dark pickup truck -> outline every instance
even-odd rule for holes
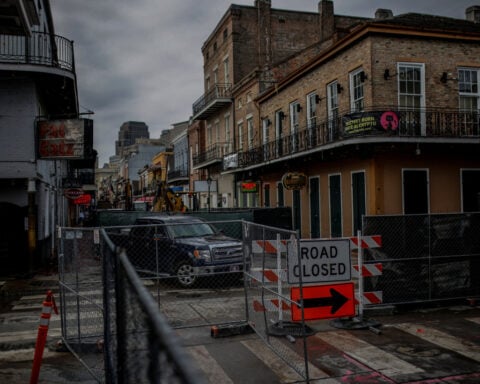
[[[182,287],[192,287],[197,281],[199,276],[217,274],[236,273],[240,274],[243,269],[243,258],[242,241],[229,237],[218,231],[210,224],[199,218],[186,215],[156,215],[137,218],[134,225],[127,233],[117,234],[109,234],[113,242],[117,245],[125,248],[129,259],[138,272],[147,276],[173,276]]]

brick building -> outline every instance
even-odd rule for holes
[[[231,7],[203,48],[205,61],[213,60],[212,53],[222,37],[251,11],[259,16],[251,19],[249,31],[258,32],[255,36],[233,38],[228,58],[235,62],[235,42],[250,46],[251,57],[240,56],[246,70],[227,87],[228,94],[216,93],[194,117],[206,120],[206,145],[223,142],[226,124],[230,124],[233,150],[218,151],[207,163],[197,162],[196,167],[207,169],[229,179],[238,206],[289,206],[293,207],[294,227],[305,237],[351,236],[361,227],[362,214],[405,214],[479,211],[478,195],[480,191],[480,160],[475,155],[479,142],[479,116],[480,26],[477,22],[480,7],[468,7],[465,20],[410,13],[394,16],[390,10],[379,9],[371,19],[334,15],[332,1],[320,0],[318,14],[273,10],[269,1],[256,1],[254,7]],[[205,65],[207,90],[209,72],[222,67]],[[245,182],[257,185],[252,191],[241,189]],[[303,25],[305,33],[294,38],[301,30],[297,22]],[[218,57],[227,57],[225,50]],[[230,66],[236,70],[238,62]],[[281,48],[292,48],[288,53]]]

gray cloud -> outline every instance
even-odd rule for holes
[[[99,153],[100,167],[114,152],[114,143],[118,136],[118,129],[123,122],[131,120],[143,121],[149,126],[151,137],[159,137],[162,130],[169,128],[172,123],[188,120],[193,102],[203,94],[203,60],[201,52],[202,45],[232,2],[225,0],[51,0],[52,10],[56,33],[74,41],[80,105],[94,111],[95,129],[95,147]],[[334,0],[335,13],[345,15],[373,17],[376,8],[387,8],[398,14],[409,12],[428,13],[459,18],[465,18],[465,9],[473,4],[471,0],[395,0]],[[317,12],[318,0],[271,0],[274,8]],[[237,0],[235,4],[254,6],[254,0]]]

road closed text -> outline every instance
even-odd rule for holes
[[[288,279],[289,283],[298,283],[301,281],[304,283],[342,281],[347,281],[351,279],[350,244],[348,240],[337,240],[333,241],[327,240],[323,241],[315,240],[302,240],[300,243],[299,252],[295,252],[293,249],[289,252],[288,265]]]

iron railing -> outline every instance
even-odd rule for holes
[[[63,37],[45,33],[33,32],[31,36],[11,35],[0,34],[0,63],[15,64],[23,64],[49,66],[69,71],[74,73],[74,59],[73,42]]]
[[[230,145],[229,143],[217,143],[208,147],[205,151],[193,156],[193,166],[197,166],[201,164],[206,163],[217,161],[223,161],[223,158],[228,152]]]
[[[220,84],[222,83],[218,83],[213,86],[213,88],[203,95],[198,99],[194,103],[192,107],[193,111],[193,115],[195,116],[199,113],[205,108],[213,101],[221,99],[232,99],[232,94],[231,92],[232,88],[232,84],[228,83]]]
[[[478,138],[480,134],[480,113],[455,110],[455,111],[438,110],[392,111],[398,119],[391,127],[384,128],[380,125],[381,111],[371,111],[353,114],[340,115],[334,119],[327,120],[310,126],[298,127],[290,134],[243,152],[238,152],[238,167],[242,168],[300,153],[325,146],[329,144],[354,138],[383,138],[388,141],[398,138]],[[348,126],[347,121],[351,121],[354,117],[356,126],[352,129],[352,125]],[[362,117],[367,120],[362,122]],[[373,115],[376,120],[371,120]]]

